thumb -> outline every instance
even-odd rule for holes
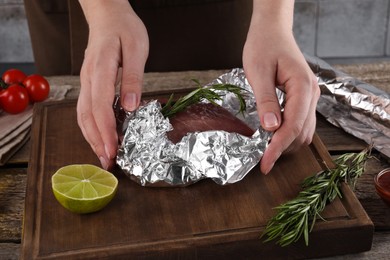
[[[258,115],[259,115],[260,121],[262,128],[268,131],[274,131],[280,127],[281,123],[281,110],[278,99],[276,94],[275,77],[275,73],[271,70],[263,70],[260,72],[255,71],[254,73],[248,73],[247,77],[250,84],[253,90],[256,99]]]

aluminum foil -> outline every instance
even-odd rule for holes
[[[167,132],[173,129],[169,121],[160,113],[161,107],[158,101],[154,100],[141,105],[137,110],[131,113],[126,112],[124,116],[117,116],[119,123],[119,130],[124,133],[117,157],[117,165],[133,180],[144,186],[187,186],[205,178],[209,178],[221,185],[229,184],[237,182],[244,178],[251,169],[258,164],[273,134],[261,128],[257,114],[255,98],[242,69],[235,69],[223,75],[208,84],[224,83],[237,85],[247,90],[245,97],[247,109],[243,115],[238,113],[240,104],[233,94],[221,91],[222,99],[218,104],[238,117],[253,129],[257,129],[251,138],[235,133],[230,133],[223,131],[211,131],[188,133],[180,142],[173,144],[167,137]],[[284,94],[278,90],[278,95],[281,105],[284,98]],[[116,110],[120,107],[117,103]],[[122,114],[117,111],[117,115]]]
[[[340,71],[333,68],[328,64],[322,60],[314,57],[306,56],[306,59],[311,67],[317,78],[318,83],[321,90],[321,95],[317,107],[317,111],[323,115],[329,122],[371,145],[377,150],[390,158],[390,94],[378,89],[373,86],[358,80]]]
[[[117,111],[118,131],[124,134],[123,140],[118,152],[117,163],[129,177],[144,186],[185,186],[206,178],[210,178],[219,184],[223,185],[240,181],[260,160],[273,134],[261,129],[257,113],[255,99],[251,88],[242,69],[234,69],[230,72],[222,75],[208,85],[219,83],[235,84],[249,91],[246,97],[247,111],[244,115],[238,114],[239,104],[234,95],[230,93],[223,93],[223,98],[220,105],[237,116],[253,129],[258,129],[251,138],[234,133],[228,133],[221,131],[213,131],[193,133],[188,133],[179,143],[175,144],[168,140],[166,133],[172,129],[168,119],[164,118],[160,112],[161,106],[157,101],[152,101],[140,106],[138,110],[132,113]],[[330,123],[363,140],[390,158],[390,94],[336,70],[319,58],[306,55],[306,59],[317,78],[318,84],[321,90],[321,95],[317,105],[317,111],[323,115]],[[284,93],[276,90],[281,105],[284,99]],[[115,108],[121,110],[118,103]]]

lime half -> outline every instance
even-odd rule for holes
[[[74,165],[70,165],[60,168],[52,177],[52,189],[55,196],[61,205],[72,212],[81,214],[95,212],[102,209],[104,207],[112,200],[117,190],[118,182],[117,178],[111,173],[93,165],[83,164],[76,164]]]

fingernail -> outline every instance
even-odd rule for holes
[[[278,126],[278,120],[276,116],[273,112],[269,112],[265,113],[263,118],[265,127],[268,128],[272,128]]]
[[[101,156],[102,157],[99,157],[100,162],[103,168],[106,170],[108,169],[108,164],[105,158]]]
[[[123,102],[124,102],[123,105],[124,108],[129,111],[134,111],[137,107],[137,97],[136,93],[134,93],[130,92],[125,94]]]

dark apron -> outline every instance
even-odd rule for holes
[[[252,0],[130,0],[132,7],[142,20],[147,28],[150,42],[149,57],[145,68],[145,72],[222,69],[227,69],[235,67],[242,67],[242,51],[249,25],[252,9]],[[24,0],[29,26],[37,72],[46,75],[54,75],[79,74],[88,40],[88,27],[78,1],[74,0]]]

